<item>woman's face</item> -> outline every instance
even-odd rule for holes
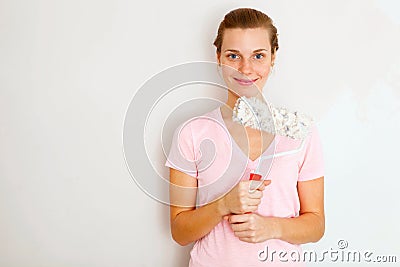
[[[269,42],[269,35],[267,29],[262,28],[246,29],[234,28],[236,29],[225,29],[220,54],[217,53],[217,60],[222,66],[222,72],[226,85],[235,93],[239,96],[245,96],[249,97],[258,95],[263,88],[268,78],[274,58],[271,53],[271,46]]]

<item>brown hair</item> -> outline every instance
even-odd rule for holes
[[[220,23],[217,36],[213,44],[216,46],[217,52],[220,53],[222,44],[223,36],[225,29],[239,28],[243,29],[250,28],[259,28],[259,27],[267,29],[269,34],[272,56],[279,48],[278,41],[278,37],[277,30],[273,23],[272,19],[264,13],[260,11],[254,9],[248,8],[239,8],[234,10],[233,10],[226,14],[222,22]]]

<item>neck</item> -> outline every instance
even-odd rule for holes
[[[234,107],[239,97],[239,96],[229,90],[228,93],[228,97],[226,103],[224,104],[228,107],[229,107],[232,111]],[[263,101],[265,100],[261,92],[257,92],[259,93],[253,97],[255,97]]]
[[[228,98],[226,102],[226,106],[227,106],[231,109],[233,109],[239,96],[230,91],[228,91]]]

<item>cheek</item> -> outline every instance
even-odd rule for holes
[[[261,66],[257,66],[257,68],[255,70],[258,75],[259,76],[264,78],[268,77],[271,70],[271,69],[270,65],[259,65]]]
[[[229,65],[227,64],[223,65],[222,66],[222,72],[223,76],[227,78],[233,76],[237,76],[238,74],[237,67],[236,67],[232,64]]]
[[[235,70],[237,70],[239,67],[239,63],[237,62],[232,61],[228,60],[221,60],[222,65],[226,66],[226,68],[231,68]]]

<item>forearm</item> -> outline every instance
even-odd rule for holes
[[[183,211],[179,213],[171,223],[171,230],[172,236],[175,241],[181,245],[186,245],[199,239],[207,234],[222,220],[224,215],[225,215],[220,201],[216,201],[209,204],[203,206],[199,208],[193,210]]]
[[[276,236],[277,238],[290,243],[295,244],[302,244],[312,242],[316,242],[321,239],[324,234],[325,228],[325,219],[323,214],[309,212],[293,218],[279,218],[275,217],[273,218],[276,231],[277,231]]]

